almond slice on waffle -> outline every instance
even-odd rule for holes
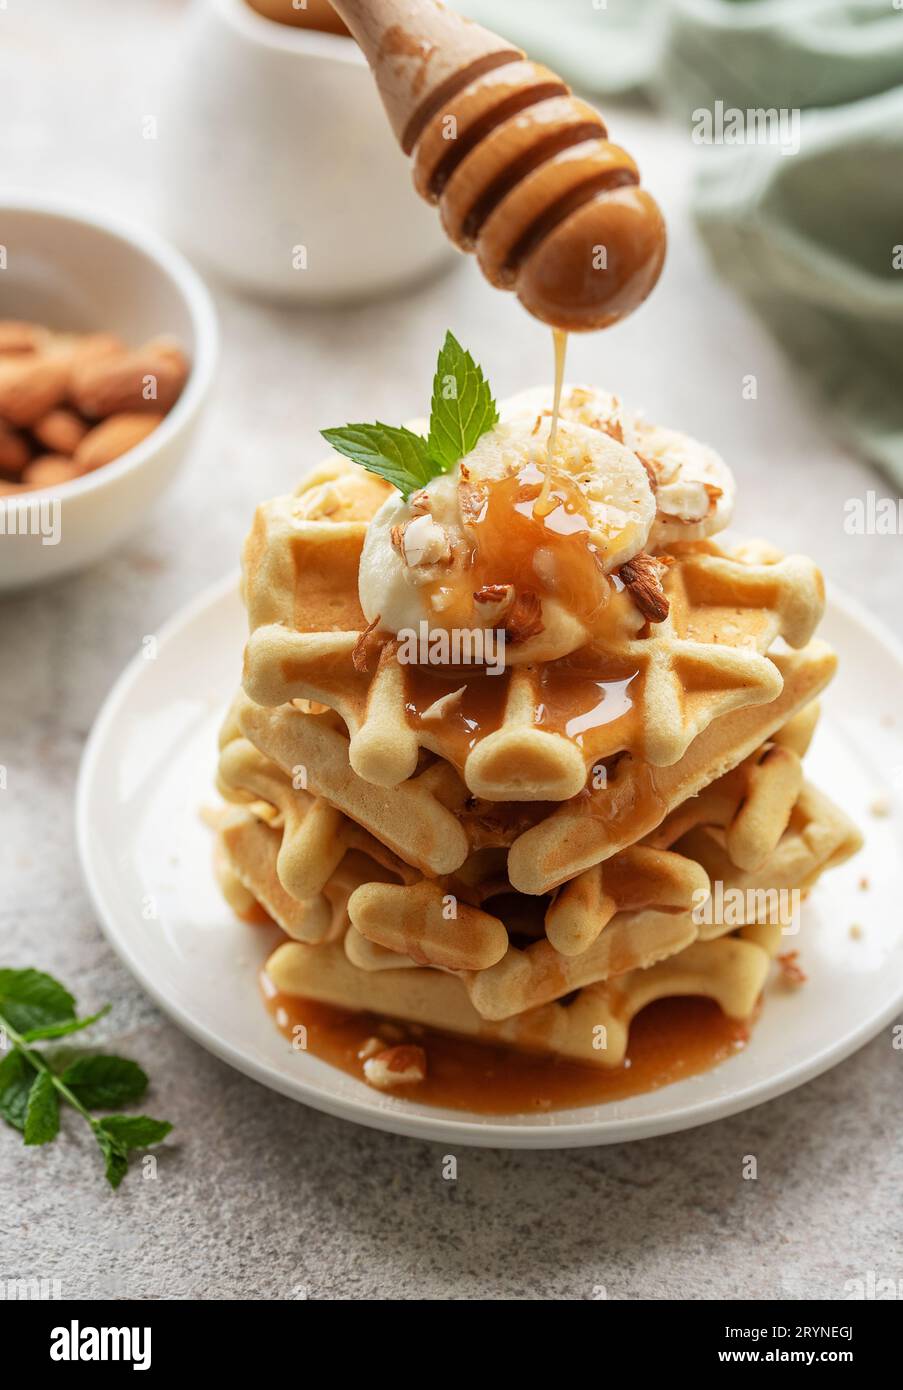
[[[323,466],[293,495],[260,506],[244,552],[244,592],[251,630],[245,654],[245,690],[259,705],[278,706],[302,697],[336,709],[350,732],[350,764],[365,781],[391,787],[415,775],[423,748],[452,763],[473,795],[500,801],[567,800],[581,790],[590,767],[625,750],[658,767],[674,764],[708,723],[740,707],[772,701],[780,691],[780,674],[767,653],[778,636],[799,647],[809,640],[823,608],[822,579],[812,562],[797,556],[778,559],[725,554],[709,541],[677,547],[664,580],[671,608],[667,618],[632,636],[555,661],[508,669],[503,675],[399,663],[395,636],[368,629],[357,599],[357,571],[367,520],[385,494],[380,483],[341,459]]]

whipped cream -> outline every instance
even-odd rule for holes
[[[509,627],[506,663],[553,659],[580,648],[590,637],[585,608],[592,596],[579,592],[580,563],[591,587],[602,584],[605,601],[622,595],[601,580],[645,548],[656,515],[655,500],[647,469],[626,446],[600,431],[575,422],[561,421],[551,462],[548,443],[549,422],[519,419],[504,423],[484,435],[466,458],[405,501],[398,493],[389,497],[369,523],[360,563],[359,596],[366,619],[396,634],[416,630],[424,620],[434,629]],[[614,603],[622,629],[635,630],[640,620],[630,602]],[[520,614],[523,636],[511,628]],[[531,603],[529,623],[524,616]]]

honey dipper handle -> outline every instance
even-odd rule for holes
[[[503,63],[523,57],[523,52],[503,39],[442,5],[438,0],[331,0],[332,6],[345,23],[362,50],[373,73],[389,120],[405,154],[410,154],[426,122],[450,95],[478,76]]]

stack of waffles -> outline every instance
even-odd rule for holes
[[[222,729],[217,785],[229,804],[218,820],[218,864],[224,893],[240,914],[260,906],[286,933],[266,968],[279,992],[366,1013],[438,1030],[609,1068],[624,1063],[631,1020],[650,1001],[677,995],[707,995],[732,1019],[753,1015],[773,959],[798,947],[783,905],[859,847],[857,829],[803,775],[801,763],[817,720],[817,696],[833,675],[836,658],[813,634],[824,607],[820,574],[807,558],[781,556],[761,543],[725,549],[708,539],[671,544],[664,581],[669,613],[616,646],[490,673],[402,664],[395,635],[368,627],[358,600],[358,567],[368,522],[390,491],[386,483],[336,455],[312,473],[295,493],[261,505],[244,550],[243,597],[249,620],[243,683]],[[423,1074],[419,1066],[366,1071],[379,1084],[399,1084]]]

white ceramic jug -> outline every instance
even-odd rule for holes
[[[287,25],[262,17],[243,0],[196,0],[164,108],[168,154],[161,194],[161,218],[166,229],[197,262],[244,289],[286,301],[320,303],[354,299],[384,291],[420,277],[453,255],[434,213],[414,193],[409,162],[396,145],[364,58],[351,38]]]

